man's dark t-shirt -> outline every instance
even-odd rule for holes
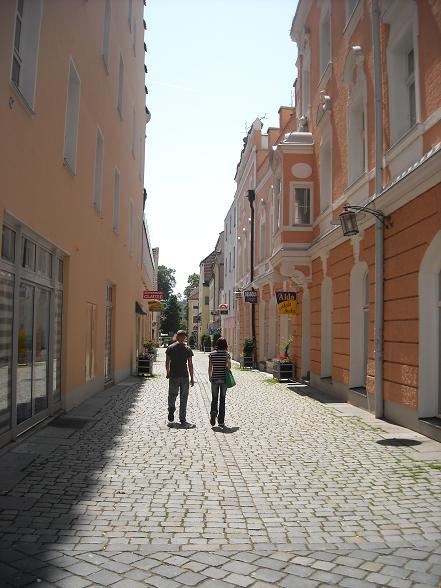
[[[166,354],[170,359],[170,370],[169,377],[171,378],[188,377],[187,360],[194,355],[190,347],[183,343],[176,342],[167,347]]]

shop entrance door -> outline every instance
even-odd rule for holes
[[[36,285],[21,282],[19,292],[18,325],[18,353],[17,376],[17,424],[21,429],[48,415],[49,354],[50,312],[50,291]]]

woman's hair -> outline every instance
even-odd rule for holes
[[[216,349],[219,350],[227,350],[228,346],[226,339],[222,337],[220,337],[216,342]]]

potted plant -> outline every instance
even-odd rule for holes
[[[288,338],[282,346],[282,352],[273,362],[273,377],[279,381],[286,380],[290,380],[294,379],[294,373],[295,367],[293,363],[288,354],[289,348],[293,341],[292,337]]]
[[[188,341],[190,348],[193,349],[195,348],[196,342],[195,336],[192,334],[191,334]]]
[[[246,338],[243,343],[243,348],[242,352],[240,356],[240,368],[254,368],[254,354],[255,344],[252,338]]]
[[[155,341],[149,339],[143,341],[143,352],[138,355],[137,362],[137,372],[138,376],[153,375],[153,362],[155,358],[157,352],[156,345]]]

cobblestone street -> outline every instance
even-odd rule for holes
[[[226,431],[209,425],[210,388],[207,375],[208,356],[195,351],[196,384],[190,393],[187,419],[198,426],[191,430],[167,427],[167,381],[164,374],[164,352],[161,348],[153,378],[142,380],[133,378],[102,392],[75,410],[8,447],[0,454],[0,466],[3,478],[0,484],[0,585],[75,588],[94,586],[177,588],[183,586],[219,588],[280,586],[300,588],[337,585],[352,588],[387,586],[401,588],[441,585],[441,453],[439,444],[409,430],[380,421],[355,407],[330,401],[304,386],[274,383],[269,374],[233,369],[238,386],[227,392]]]

